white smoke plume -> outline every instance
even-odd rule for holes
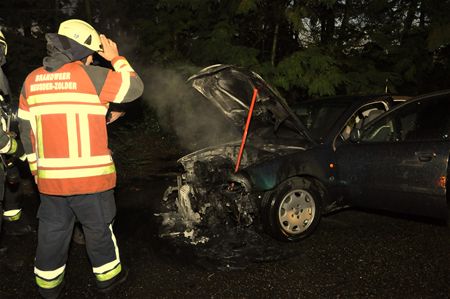
[[[180,72],[170,69],[164,69],[157,67],[151,67],[139,72],[145,84],[145,89],[143,97],[144,102],[156,111],[159,122],[161,126],[164,130],[174,132],[178,137],[181,146],[186,149],[193,150],[208,146],[227,142],[231,140],[235,140],[239,138],[238,130],[228,121],[219,109],[215,107],[205,98],[190,86],[185,80],[189,77],[180,74]]]
[[[180,146],[187,150],[193,150],[234,140],[238,140],[241,134],[221,112],[186,82],[189,76],[197,72],[192,67],[164,68],[157,66],[148,66],[143,57],[136,56],[134,35],[122,30],[115,30],[115,38],[121,54],[125,55],[144,82],[144,94],[142,98],[144,102],[157,113],[158,121],[163,130],[167,132],[173,132],[178,138]]]

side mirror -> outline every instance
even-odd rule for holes
[[[361,130],[358,128],[354,127],[351,132],[349,138],[350,141],[355,143],[358,142],[361,137]]]

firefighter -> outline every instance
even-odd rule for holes
[[[31,72],[26,78],[21,91],[19,107],[19,125],[22,141],[29,164],[40,194],[41,201],[37,216],[39,220],[38,235],[34,273],[40,294],[47,298],[57,297],[62,290],[67,256],[75,219],[81,223],[85,235],[87,251],[99,291],[108,292],[126,279],[128,270],[122,266],[118,247],[112,226],[116,211],[113,192],[116,182],[115,167],[107,144],[106,115],[110,103],[121,103],[130,102],[140,97],[143,91],[143,83],[130,65],[125,57],[119,55],[117,45],[105,36],[100,34],[89,24],[81,20],[71,19],[61,23],[58,32],[46,34],[48,56],[43,59],[43,66]],[[113,69],[91,65],[95,52],[112,64]]]
[[[23,225],[21,219],[22,210],[20,206],[20,202],[19,175],[17,167],[13,163],[15,156],[10,154],[17,154],[20,147],[18,143],[15,139],[15,133],[9,131],[9,125],[11,120],[12,114],[9,101],[11,94],[8,81],[3,71],[3,66],[6,62],[7,48],[7,44],[3,34],[0,30],[0,121],[1,125],[0,132],[0,152],[1,156],[0,175],[0,231],[1,231],[3,219],[8,222],[3,225],[8,228],[8,233],[14,235],[19,235],[31,232],[32,228],[28,225]],[[4,253],[7,247],[1,247],[0,252]]]
[[[21,204],[22,194],[19,169],[16,164],[21,162],[12,156],[2,155],[1,158],[3,167],[6,169],[6,176],[3,199],[4,201],[2,219],[6,221],[3,225],[7,234],[16,236],[25,234],[33,231],[32,227],[23,221]],[[13,119],[13,114],[11,104],[11,93],[8,81],[3,71],[2,66],[6,63],[7,45],[6,41],[2,32],[0,30],[0,112],[0,116],[6,126],[3,129],[7,131],[9,135],[14,136],[17,134],[10,128]]]

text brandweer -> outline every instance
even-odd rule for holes
[[[64,73],[60,73],[40,74],[35,76],[35,82],[42,82],[44,83],[32,84],[30,86],[30,92],[37,91],[60,90],[77,90],[77,82],[67,81],[65,80],[70,80],[71,76],[70,72],[62,72]]]

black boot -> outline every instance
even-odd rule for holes
[[[39,286],[39,292],[42,297],[42,298],[49,299],[56,299],[61,298],[62,295],[65,288],[65,282],[64,280],[61,284],[54,288],[48,289],[40,288]]]
[[[114,277],[108,281],[105,281],[101,282],[97,281],[97,283],[98,291],[102,293],[108,293],[115,289],[117,286],[125,282],[127,279],[129,271],[127,267],[122,267],[122,268],[121,272]]]

